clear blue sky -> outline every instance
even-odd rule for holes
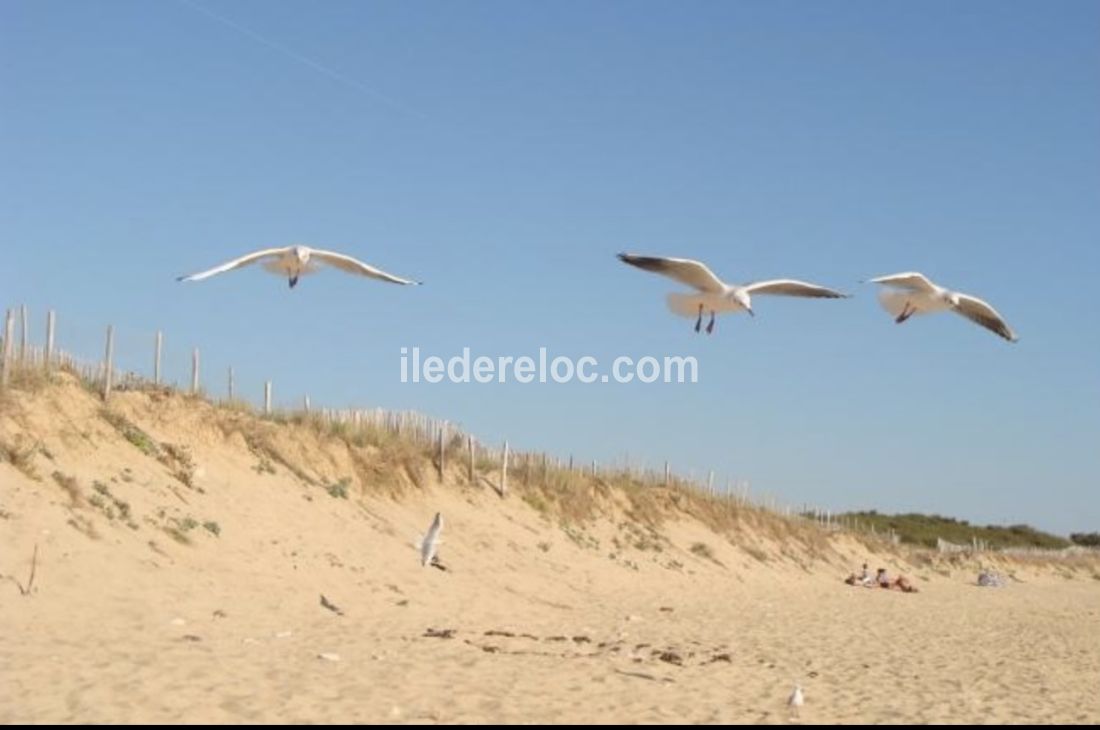
[[[218,0],[71,2],[0,0],[0,303],[28,303],[38,329],[47,307],[58,310],[64,347],[96,356],[106,323],[117,325],[123,365],[148,369],[153,331],[165,330],[173,377],[182,377],[191,346],[202,348],[207,388],[220,393],[227,364],[255,397],[268,377],[282,402],[412,408],[456,420],[483,437],[586,459],[641,461],[750,480],[755,492],[828,507],[938,512],[980,521],[1027,522],[1062,532],[1100,529],[1100,328],[1096,323],[1100,241],[1100,8],[1097,2],[411,2]],[[429,354],[533,354],[541,344],[564,355],[696,355],[702,381],[696,385],[400,385],[399,348],[417,346]],[[618,250],[702,258],[730,281],[795,275],[855,293],[843,302],[757,300],[757,318],[725,317],[709,339],[667,312],[662,298],[677,285],[615,261]],[[878,307],[865,277],[911,269],[992,301],[1022,337],[1014,346],[957,317],[942,315],[895,326]],[[295,288],[254,268],[188,286],[173,279],[253,249],[297,242],[342,250],[426,285],[403,289],[327,271]]]

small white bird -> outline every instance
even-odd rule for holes
[[[667,301],[670,310],[681,316],[696,317],[695,331],[700,332],[704,311],[710,311],[710,321],[706,328],[707,335],[714,331],[716,313],[746,311],[754,317],[751,298],[752,294],[765,294],[815,298],[846,298],[848,295],[820,286],[792,279],[781,279],[757,282],[741,285],[730,285],[719,279],[705,264],[694,260],[647,256],[621,253],[617,256],[623,262],[644,270],[662,274],[696,289],[698,293],[689,294],[676,292],[668,294]]]
[[[985,301],[969,295],[948,290],[935,284],[919,272],[908,272],[873,278],[868,281],[890,287],[880,292],[879,297],[882,306],[901,324],[914,315],[947,311],[953,311],[990,330],[1010,342],[1016,342],[1018,337],[994,308]]]
[[[804,702],[804,696],[803,691],[800,685],[796,684],[793,691],[790,696],[787,703],[793,714],[797,715]]]
[[[425,536],[421,539],[420,549],[422,564],[425,567],[431,564],[435,557],[439,541],[439,537],[442,527],[442,518],[441,513],[436,513],[435,517]]]
[[[265,269],[273,273],[287,276],[291,289],[297,284],[300,276],[316,272],[319,263],[334,266],[346,272],[366,276],[396,284],[409,285],[417,285],[421,282],[400,278],[375,268],[347,255],[297,245],[280,248],[266,249],[250,253],[206,271],[186,276],[178,277],[177,281],[197,281],[255,263],[262,262]]]

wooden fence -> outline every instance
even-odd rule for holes
[[[720,480],[712,469],[704,479],[676,474],[671,463],[666,460],[657,468],[637,464],[626,458],[621,466],[601,466],[594,460],[582,468],[571,454],[566,461],[540,452],[515,451],[506,439],[500,446],[483,443],[451,422],[417,413],[372,409],[317,409],[308,395],[302,397],[300,410],[276,409],[273,404],[274,383],[266,379],[261,393],[257,393],[261,416],[276,418],[304,416],[349,429],[382,429],[431,449],[441,477],[450,459],[465,459],[468,478],[473,482],[477,473],[489,468],[497,479],[490,481],[503,498],[509,494],[509,474],[516,474],[524,484],[547,480],[551,474],[586,474],[596,478],[627,479],[648,487],[693,492],[748,509],[762,510],[794,520],[813,523],[825,531],[857,530],[860,526],[834,516],[832,512],[803,506],[799,511],[771,496],[751,494],[748,481]],[[103,328],[103,359],[89,361],[77,358],[56,346],[59,319],[54,311],[47,312],[43,344],[35,346],[29,333],[29,315],[26,305],[6,312],[0,345],[0,388],[7,387],[18,374],[49,372],[61,369],[75,374],[107,402],[119,391],[171,387],[176,391],[217,401],[204,383],[200,348],[190,349],[190,376],[187,389],[166,385],[163,375],[164,333],[159,331],[148,338],[150,372],[146,375],[117,369],[114,325]],[[224,401],[245,405],[233,366],[226,370]]]

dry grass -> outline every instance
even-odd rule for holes
[[[179,446],[165,442],[160,444],[160,449],[157,457],[160,462],[165,465],[176,479],[189,488],[194,488],[193,478],[195,471],[195,464],[187,447]]]
[[[59,471],[54,471],[51,476],[67,495],[69,499],[69,506],[74,507],[80,507],[84,506],[85,502],[77,480],[72,476],[66,475]]]
[[[40,392],[49,386],[54,382],[52,375],[39,366],[17,367],[13,369],[9,383],[10,389],[31,393]]]
[[[540,454],[510,453],[508,478],[510,494],[563,530],[570,541],[589,549],[599,544],[588,533],[588,526],[599,519],[619,526],[618,546],[653,553],[671,550],[665,526],[679,520],[699,522],[757,561],[792,561],[804,568],[814,561],[836,559],[835,538],[814,522],[797,517],[786,517],[762,508],[710,494],[675,478],[667,486],[662,476],[603,471],[575,470],[557,466]],[[258,417],[249,405],[238,401],[201,405],[203,424],[214,424],[227,439],[238,434],[258,461],[257,473],[285,470],[304,485],[325,487],[333,497],[350,499],[366,494],[400,499],[410,491],[438,483],[438,441],[412,428],[400,431],[394,426],[371,420],[355,423],[324,420],[319,414],[283,413]],[[195,466],[187,446],[158,442],[116,409],[102,408],[99,415],[140,452],[161,462],[179,482],[193,487]],[[972,566],[894,546],[870,533],[844,532],[851,545],[862,546],[870,553],[910,559],[930,571],[970,570]],[[142,396],[126,402],[133,419],[145,421],[139,415],[173,401],[175,407],[192,408],[197,399],[137,379],[125,386]],[[466,435],[450,430],[444,484],[469,488]],[[32,478],[39,445],[20,434],[0,442],[0,458]],[[22,392],[34,394],[69,378],[29,373],[1,397],[17,403]],[[499,453],[477,448],[474,484],[498,484],[500,477]],[[1095,556],[1079,559],[1057,558],[1066,575],[1098,575]],[[182,543],[192,541],[194,528],[187,520],[156,524]],[[702,542],[685,544],[684,549],[703,559],[716,561],[716,551]],[[79,486],[55,475],[54,480],[68,492],[73,505],[81,499]],[[106,494],[99,494],[103,510],[109,510],[117,517],[128,511]],[[1052,556],[1012,557],[1019,565],[1051,563]],[[90,521],[74,518],[74,527],[94,535]],[[212,535],[220,534],[220,527],[210,521],[201,525]],[[93,379],[79,379],[83,387],[99,390]]]
[[[17,434],[12,441],[0,440],[0,460],[8,462],[16,469],[29,478],[37,481],[40,479],[34,468],[34,458],[41,448],[38,443],[21,434]]]
[[[223,430],[228,436],[235,432],[240,433],[243,437],[250,451],[261,460],[261,465],[266,463],[269,469],[271,464],[276,464],[284,468],[305,484],[313,485],[317,482],[302,469],[296,466],[296,459],[291,454],[286,454],[276,438],[277,433],[272,425],[251,419],[240,421],[235,429]]]
[[[693,554],[699,557],[721,566],[722,564],[715,555],[712,548],[708,545],[700,542],[696,542],[691,546],[690,551]]]

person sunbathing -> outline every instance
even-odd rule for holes
[[[903,591],[903,592],[912,593],[918,592],[918,589],[913,585],[903,576],[898,576],[891,585],[891,588]]]
[[[859,584],[864,586],[868,586],[872,585],[873,581],[868,568],[868,564],[864,563],[862,567],[862,571],[859,578]]]
[[[889,590],[899,590],[903,592],[912,593],[918,592],[918,590],[906,577],[899,575],[896,579],[890,580],[885,569],[880,568],[876,577],[876,581],[879,587]]]
[[[873,587],[874,582],[869,572],[867,564],[863,563],[862,571],[858,576],[854,573],[850,574],[844,581],[846,584],[854,586]]]

